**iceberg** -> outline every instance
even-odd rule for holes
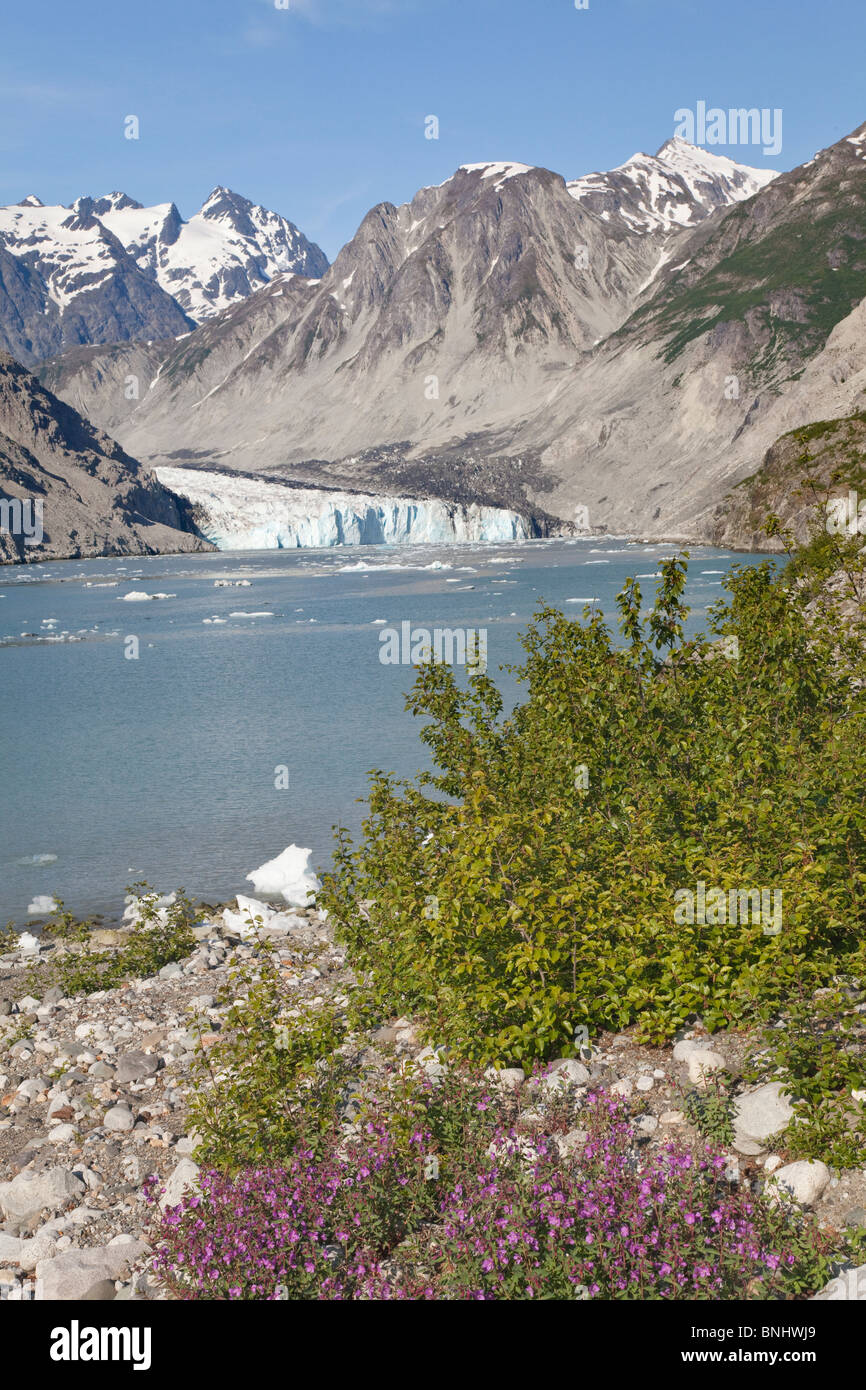
[[[523,541],[529,536],[526,520],[514,511],[472,503],[465,505],[433,498],[423,500],[401,497],[297,487],[275,481],[175,467],[160,467],[156,471],[159,482],[194,505],[200,530],[221,550],[299,549],[367,545],[502,542]]]
[[[38,895],[29,904],[27,910],[28,915],[47,915],[54,912],[55,905],[55,901],[52,896],[44,895]]]
[[[315,896],[321,886],[317,878],[310,868],[311,851],[292,844],[278,856],[246,875],[247,880],[252,882],[255,892],[281,896],[288,905],[296,907],[306,907],[311,896]]]

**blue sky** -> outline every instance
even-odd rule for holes
[[[213,186],[221,183],[288,216],[333,257],[375,202],[404,202],[422,185],[444,181],[459,164],[508,158],[549,167],[569,177],[614,166],[640,148],[653,152],[674,132],[674,112],[696,106],[782,108],[784,141],[780,156],[766,160],[759,147],[714,148],[757,167],[791,168],[866,120],[863,61],[866,44],[866,5],[857,0],[589,0],[589,9],[576,10],[574,0],[293,0],[285,10],[274,0],[152,0],[134,4],[104,0],[7,0],[0,25],[0,203],[16,202],[32,190],[48,204],[120,188],[146,204],[174,200],[185,217],[195,212]],[[133,113],[140,120],[140,139],[124,139],[124,118]],[[425,140],[425,117],[439,117],[440,139]]]

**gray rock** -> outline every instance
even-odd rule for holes
[[[161,968],[158,973],[160,979],[170,980],[175,979],[183,974],[182,968],[178,963],[174,962]]]
[[[739,1153],[744,1156],[758,1157],[765,1152],[765,1146],[735,1128],[735,1135],[733,1145],[734,1149]]]
[[[552,1063],[549,1072],[542,1080],[541,1085],[544,1091],[551,1095],[570,1085],[582,1085],[588,1082],[590,1078],[589,1071],[585,1065],[575,1059],[558,1059]]]
[[[124,1085],[132,1082],[139,1081],[156,1074],[160,1067],[160,1058],[140,1051],[133,1051],[123,1055],[117,1065],[116,1072],[116,1079],[119,1084]]]
[[[132,1130],[135,1124],[135,1119],[131,1111],[125,1106],[117,1105],[108,1110],[103,1119],[103,1126],[110,1131],[117,1132],[124,1132]]]
[[[72,1201],[81,1197],[85,1190],[83,1182],[66,1169],[56,1167],[39,1174],[21,1172],[10,1182],[0,1184],[0,1208],[9,1220],[24,1222],[46,1210],[62,1209]]]
[[[99,1080],[110,1080],[114,1075],[114,1068],[110,1065],[100,1060],[90,1065],[88,1069],[88,1075],[92,1078]]]
[[[0,1267],[12,1264],[18,1264],[19,1260],[22,1241],[16,1237],[0,1232]]]
[[[97,1283],[123,1278],[131,1265],[149,1252],[149,1246],[144,1241],[132,1240],[123,1244],[85,1249],[74,1249],[40,1262],[36,1267],[37,1283],[37,1299],[44,1301],[80,1301]]]
[[[793,1108],[781,1082],[771,1082],[738,1097],[734,1105],[737,1136],[756,1141],[766,1141],[786,1128],[793,1116]],[[749,1152],[737,1143],[736,1147],[742,1152]]]
[[[564,1159],[583,1149],[589,1137],[588,1131],[580,1129],[573,1129],[565,1135],[556,1135],[554,1141],[560,1157]]]
[[[81,1301],[114,1301],[116,1292],[114,1281],[110,1279],[101,1279],[92,1285],[81,1297]]]
[[[845,1221],[845,1225],[849,1227],[856,1228],[866,1226],[866,1210],[862,1207],[855,1207],[846,1214]]]

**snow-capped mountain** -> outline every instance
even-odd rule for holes
[[[609,172],[589,174],[567,183],[572,197],[604,220],[624,223],[631,232],[641,235],[693,226],[718,209],[751,197],[777,176],[776,171],[753,168],[699,148],[678,137],[666,141],[654,156],[638,152],[622,165]]]
[[[142,270],[153,277],[197,322],[209,317],[263,286],[278,274],[289,273],[319,279],[328,268],[328,260],[319,247],[307,239],[292,222],[221,186],[214,189],[198,213],[185,223],[173,203],[144,208],[123,194],[114,193],[94,206],[102,222],[120,241]]]
[[[0,346],[22,362],[31,363],[79,344],[171,338],[193,329],[194,324],[153,278],[142,272],[113,233],[96,217],[92,200],[80,199],[74,208],[44,205],[32,194],[19,205],[0,207]]]
[[[423,497],[506,508],[544,524],[588,508],[590,525],[630,534],[687,535],[733,482],[754,472],[769,444],[788,427],[842,415],[862,404],[866,270],[866,125],[799,168],[771,178],[677,143],[576,193],[553,171],[501,163],[468,166],[400,207],[385,202],[373,208],[320,282],[283,276],[205,322],[181,342],[81,348],[42,366],[42,382],[155,467],[186,465],[277,477],[307,487],[394,497]],[[130,400],[122,387],[131,376],[143,383],[140,397]]]
[[[173,202],[147,208],[119,191],[97,199],[82,196],[70,206],[45,206],[32,194],[16,205],[0,207],[0,346],[28,364],[78,345],[174,338],[192,330],[196,323],[224,309],[285,272],[315,278],[328,270],[327,257],[289,221],[222,187],[215,189],[195,216],[186,223]]]

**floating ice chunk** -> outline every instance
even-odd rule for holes
[[[175,594],[158,593],[150,594],[143,591],[131,591],[120,597],[118,601],[146,601],[176,598]]]
[[[372,625],[387,625],[387,619],[376,619],[372,621]]]
[[[57,854],[43,853],[19,858],[14,862],[18,865],[28,867],[40,867],[57,861]]]
[[[307,906],[311,895],[315,895],[321,887],[318,879],[310,869],[311,850],[302,848],[292,844],[284,850],[282,854],[261,866],[246,876],[257,892],[282,896],[285,902],[296,907]]]
[[[28,915],[45,915],[53,912],[55,904],[53,896],[43,895],[37,895],[28,906],[27,911]]]

